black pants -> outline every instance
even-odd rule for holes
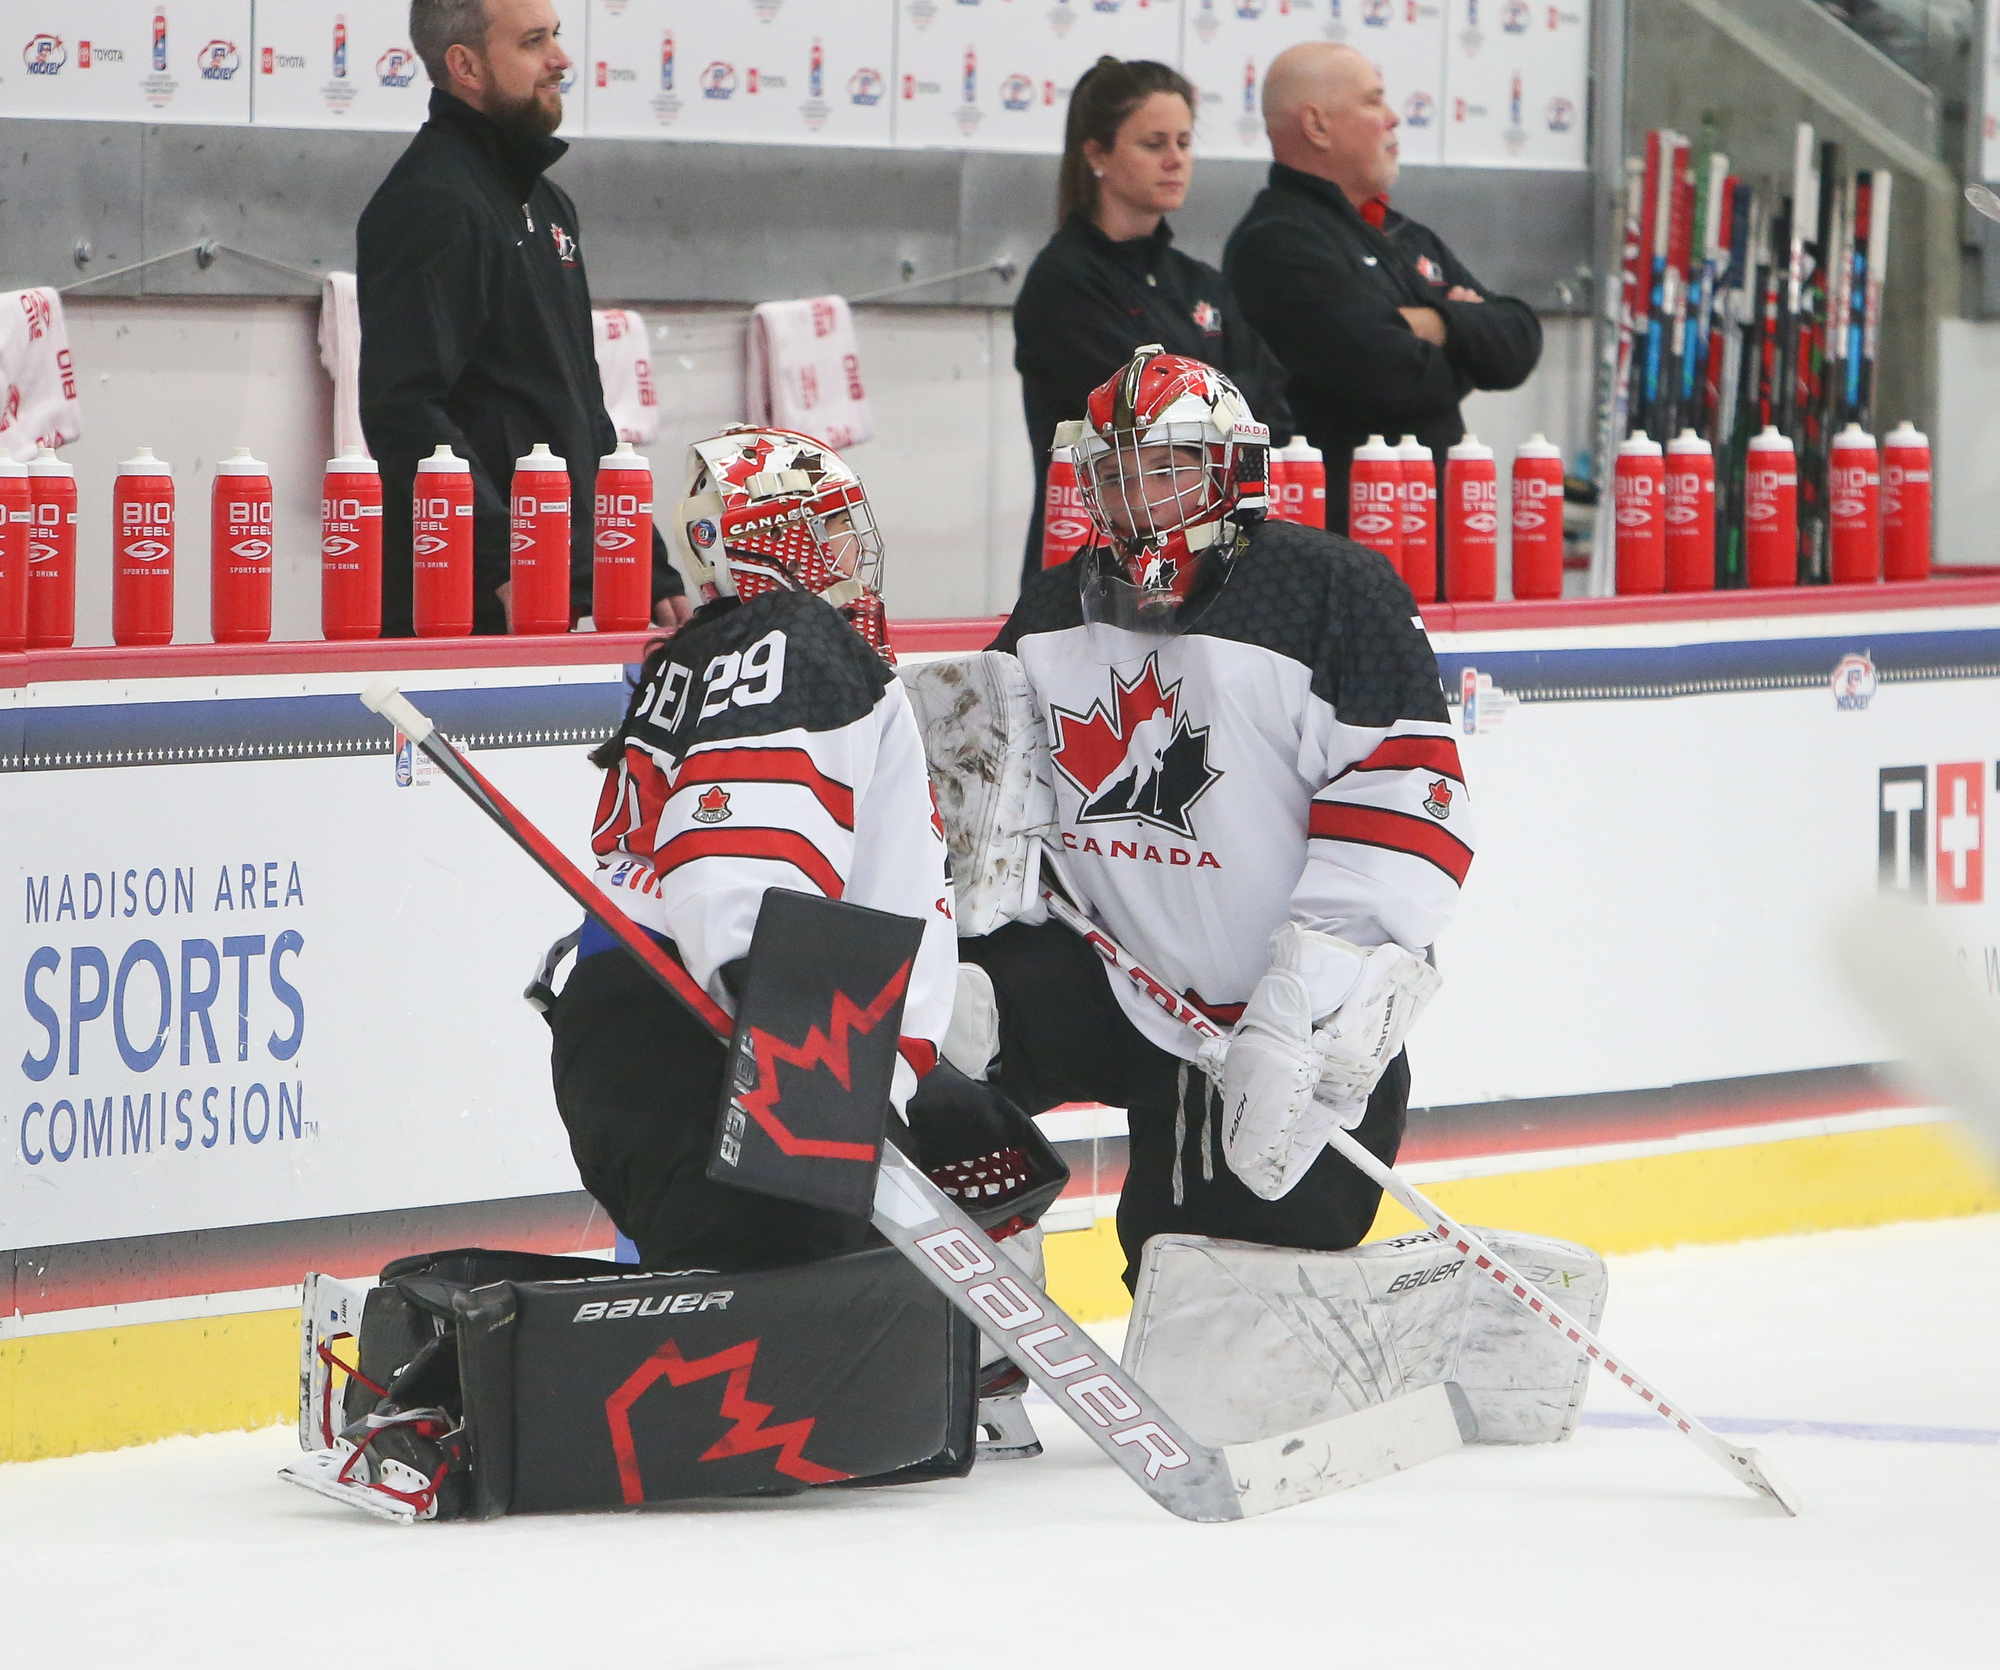
[[[873,1235],[864,1219],[780,1200],[712,1181],[706,1175],[722,1084],[724,1048],[621,949],[597,953],[578,962],[549,1016],[554,1034],[552,1065],[555,1097],[584,1186],[637,1248],[643,1269],[704,1268],[735,1272],[797,1264],[860,1249]]]
[[[1324,1152],[1293,1190],[1275,1202],[1259,1199],[1230,1171],[1221,1149],[1221,1099],[1201,1070],[1147,1041],[1118,1008],[1104,963],[1073,933],[1052,921],[1041,926],[1006,925],[988,937],[960,941],[960,958],[983,966],[992,979],[1000,1012],[1000,1086],[1032,1114],[1072,1101],[1092,1101],[1128,1109],[1128,1169],[1116,1219],[1130,1288],[1144,1243],[1153,1234],[1180,1233],[1307,1249],[1338,1250],[1355,1246],[1369,1233],[1379,1202],[1380,1190],[1333,1152]],[[1392,1163],[1403,1135],[1409,1088],[1408,1062],[1400,1053],[1380,1079],[1356,1136],[1377,1157]]]

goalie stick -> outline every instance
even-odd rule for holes
[[[1472,1260],[1477,1270],[1497,1283],[1512,1298],[1560,1332],[1717,1463],[1750,1488],[1774,1500],[1792,1517],[1798,1513],[1798,1497],[1763,1464],[1757,1451],[1730,1445],[1658,1388],[1490,1249],[1477,1235],[1457,1223],[1359,1143],[1348,1131],[1335,1129],[1328,1144],[1436,1234]],[[1046,863],[1041,896],[1053,917],[1084,939],[1114,971],[1124,974],[1165,1011],[1202,1038],[1221,1039],[1228,1035],[1204,1014],[1157,979],[1065,898],[1052,863]]]
[[[1308,1501],[1409,1468],[1457,1448],[1477,1431],[1468,1406],[1456,1386],[1437,1384],[1322,1423],[1257,1441],[1213,1447],[1193,1438],[1025,1274],[1002,1258],[990,1238],[893,1145],[885,1140],[870,1221],[987,1338],[1000,1347],[1093,1442],[1156,1502],[1181,1518],[1205,1522],[1235,1520]],[[385,677],[361,693],[363,703],[392,723],[728,1048],[733,1021],[684,969],[606,897],[585,874],[499,792]]]

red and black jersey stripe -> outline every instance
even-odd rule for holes
[[[1472,859],[1472,849],[1430,820],[1395,811],[1343,802],[1314,801],[1310,810],[1308,834],[1313,838],[1344,842],[1411,854],[1434,865],[1462,885]]]
[[[1413,770],[1446,776],[1463,785],[1464,775],[1455,741],[1447,737],[1408,735],[1387,738],[1368,756],[1335,775],[1334,782],[1352,772]]]
[[[854,796],[852,788],[824,775],[806,750],[793,747],[729,747],[704,749],[687,757],[674,777],[672,793],[699,784],[779,783],[804,787],[816,797],[832,819],[842,828],[851,831],[854,826]]]
[[[674,837],[654,854],[654,866],[664,876],[682,865],[706,858],[719,857],[783,862],[805,875],[827,898],[837,900],[843,896],[844,882],[840,871],[812,841],[796,831],[764,827],[746,826],[688,831]]]
[[[650,755],[639,749],[628,747],[618,765],[606,773],[592,839],[592,850],[602,856],[618,850],[641,851],[649,844],[667,796],[666,778]],[[634,836],[642,837],[636,848],[632,843]]]

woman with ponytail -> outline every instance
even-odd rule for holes
[[[1165,218],[1186,196],[1191,173],[1194,90],[1182,74],[1162,63],[1105,56],[1079,79],[1070,98],[1058,190],[1058,230],[1031,265],[1014,308],[1015,365],[1022,378],[1026,422],[1037,469],[1035,498],[1023,572],[1040,569],[1049,450],[1058,423],[1083,416],[1088,394],[1148,343],[1214,365],[1238,383],[1257,418],[1271,426],[1273,446],[1287,444],[1292,430],[1281,367],[1242,317],[1220,272],[1176,250]]]

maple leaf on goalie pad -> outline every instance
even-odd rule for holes
[[[1084,796],[1077,823],[1138,819],[1193,840],[1190,809],[1222,774],[1208,765],[1208,727],[1195,728],[1179,710],[1179,681],[1162,689],[1156,652],[1129,685],[1111,670],[1111,708],[1095,701],[1086,715],[1052,707],[1055,734],[1050,752],[1055,768]]]

